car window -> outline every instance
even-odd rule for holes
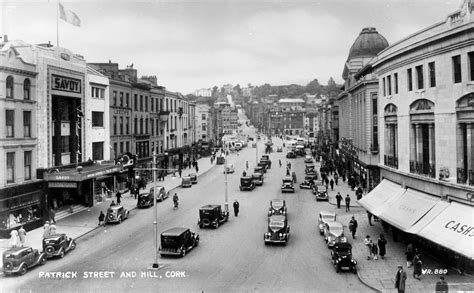
[[[272,221],[269,223],[269,227],[272,229],[280,229],[284,227],[284,222],[282,221]]]
[[[172,247],[177,245],[180,244],[180,240],[179,237],[171,236],[162,236],[161,239],[162,245],[168,247]]]

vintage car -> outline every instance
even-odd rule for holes
[[[258,164],[258,166],[262,167],[263,174],[264,173],[268,172],[267,171],[267,164],[264,160],[264,162],[260,161]]]
[[[162,201],[167,198],[169,197],[169,191],[166,191],[165,187],[161,186],[157,186],[157,193],[156,195],[157,201]],[[149,192],[153,197],[154,188],[155,187],[151,187]]]
[[[261,161],[266,161],[267,165],[267,169],[270,169],[271,167],[272,162],[271,161],[269,155],[265,154],[266,155],[262,155]]]
[[[3,262],[3,271],[5,275],[13,274],[18,273],[22,275],[26,273],[29,269],[37,265],[43,265],[46,261],[46,254],[30,247],[14,247],[16,248],[11,248],[3,252],[2,258]]]
[[[120,223],[124,220],[128,218],[129,212],[129,211],[122,206],[120,205],[113,205],[115,206],[110,206],[107,211],[107,213],[104,224],[112,223],[116,222]]]
[[[255,188],[255,184],[253,180],[253,177],[249,176],[244,176],[240,178],[240,191],[247,190],[252,190]]]
[[[335,212],[325,211],[320,211],[319,216],[318,223],[320,234],[321,235],[325,234],[324,233],[324,228],[326,223],[329,222],[336,221],[336,214]]]
[[[295,191],[293,182],[293,178],[289,176],[288,176],[284,178],[283,177],[282,182],[281,191],[284,192],[290,192],[294,193]]]
[[[312,189],[312,188],[315,183],[314,178],[314,176],[305,176],[304,180],[301,184],[300,182],[300,188],[303,189]]]
[[[254,183],[257,186],[259,186],[263,185],[264,180],[263,175],[262,173],[256,173],[252,174],[252,179]]]
[[[150,207],[154,205],[154,197],[153,193],[142,193],[138,195],[137,202],[137,207],[139,208]]]
[[[291,151],[289,151],[288,153],[287,151],[286,158],[295,158],[297,157],[295,152]]]
[[[315,163],[307,163],[305,166],[305,174],[308,175],[312,175],[317,174],[316,167],[314,164]]]
[[[307,163],[313,163],[313,159],[311,155],[306,154],[305,157],[304,162]]]
[[[217,156],[216,160],[216,164],[219,165],[224,164],[225,160],[225,157],[222,155],[218,156]]]
[[[217,229],[219,226],[221,224],[228,221],[229,215],[229,211],[222,210],[221,205],[204,205],[199,210],[199,217],[198,224],[200,228],[209,227],[213,227]]]
[[[234,173],[235,171],[233,164],[227,164],[224,169],[224,173],[230,174],[228,173]]]
[[[170,255],[179,255],[183,257],[191,250],[199,245],[199,235],[193,232],[191,232],[189,228],[175,227],[177,228],[172,228],[161,233],[161,243],[159,248],[159,252],[161,256]]]
[[[69,237],[64,233],[55,234],[48,236],[50,237],[43,238],[43,251],[48,259],[49,258],[56,256],[63,258],[65,254],[69,251],[74,250],[76,246],[75,240]]]
[[[256,166],[254,169],[254,173],[258,173],[263,174],[264,172],[263,167],[261,166]]]
[[[272,243],[281,243],[285,246],[290,236],[290,226],[289,228],[287,217],[282,215],[273,215],[268,218],[268,231],[264,234],[264,238],[265,244]]]
[[[328,196],[327,189],[325,185],[320,185],[316,184],[313,186],[312,193],[316,195],[315,199],[318,201],[319,200],[328,200]]]
[[[197,179],[197,174],[193,173],[190,173],[188,176],[190,177],[192,185],[193,184],[197,184],[198,180]]]
[[[336,243],[332,249],[331,254],[332,260],[336,270],[336,272],[341,272],[339,271],[346,270],[351,271],[355,273],[357,272],[357,261],[353,259],[352,254],[352,247],[350,243],[345,242],[341,243]]]
[[[280,146],[278,147],[277,148],[277,152],[283,152],[283,148]]]
[[[286,216],[287,214],[287,209],[285,200],[281,199],[274,199],[270,201],[270,205],[269,209],[268,214],[269,217],[273,215],[282,215]]]
[[[182,180],[181,187],[191,187],[192,185],[192,181],[190,176],[184,176],[186,177],[182,177]]]
[[[330,222],[326,222],[325,224],[324,233],[324,238],[328,246],[328,248],[332,248],[333,247],[335,243],[346,242],[347,242],[347,238],[344,235],[344,228],[342,224],[338,222],[334,221]]]

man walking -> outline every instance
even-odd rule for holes
[[[330,181],[331,190],[335,190],[333,189],[334,187],[334,181],[332,178]]]
[[[117,192],[116,195],[117,200],[117,204],[120,205],[121,203],[121,196],[120,192]]]
[[[341,202],[343,198],[342,197],[339,191],[336,196],[337,206],[337,208],[340,208]]]
[[[350,211],[350,204],[351,198],[350,200],[349,194],[347,194],[345,199],[346,207],[346,212]]]
[[[56,224],[55,217],[55,212],[53,208],[51,208],[50,211],[50,221],[54,224]]]
[[[239,203],[236,199],[233,204],[234,213],[237,218],[239,211]]]
[[[351,231],[353,239],[357,238],[355,237],[356,231],[358,227],[358,222],[356,221],[354,216],[353,215],[349,223],[349,230]]]
[[[367,210],[368,221],[370,226],[374,225],[372,223],[372,217],[373,215],[368,211]]]
[[[398,293],[404,293],[405,291],[405,282],[407,278],[406,272],[403,269],[402,265],[399,265],[398,268],[395,279],[395,288],[399,289],[398,290]]]

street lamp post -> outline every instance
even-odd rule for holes
[[[227,213],[229,211],[228,200],[228,189],[227,172],[227,142],[225,142],[224,145],[224,154],[225,152],[224,160],[224,164],[225,182],[225,209]]]

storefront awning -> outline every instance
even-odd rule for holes
[[[357,202],[364,208],[376,216],[379,216],[380,212],[383,210],[387,203],[391,202],[401,196],[406,190],[401,187],[401,186],[386,179],[383,179],[374,189],[361,199]]]
[[[449,207],[450,203],[449,202],[440,200],[441,201],[438,201],[436,205],[430,210],[417,222],[406,232],[413,234],[417,234],[425,227],[431,222],[444,210],[448,207]]]
[[[388,205],[382,210],[379,216],[381,218],[385,221],[403,231],[406,232],[430,210],[435,206],[440,199],[436,197],[411,189],[407,189],[406,192]]]
[[[418,233],[418,235],[447,248],[455,251],[471,259],[474,259],[474,207],[454,202],[452,202],[449,206],[440,213],[437,217]]]

